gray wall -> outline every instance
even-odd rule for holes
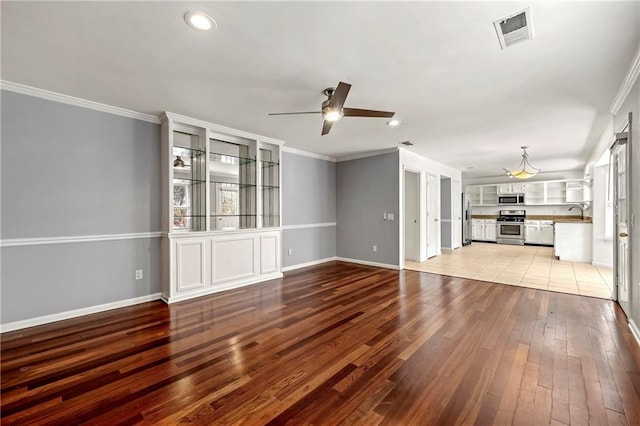
[[[2,239],[59,237],[154,232],[160,231],[161,196],[160,191],[160,125],[10,92],[2,90],[2,156],[1,163]],[[20,320],[127,299],[160,291],[159,272],[159,237],[146,239],[13,247],[3,247],[1,263],[2,323]],[[135,269],[144,269],[144,280],[134,281]]]
[[[347,258],[399,266],[399,220],[398,209],[400,197],[399,190],[399,152],[395,152],[372,157],[341,162],[337,164],[337,250],[337,256]],[[395,221],[383,221],[383,212],[395,214]],[[377,245],[377,253],[372,251],[372,245]]]
[[[336,166],[334,162],[283,152],[282,157],[282,223],[284,227],[283,231],[282,250],[283,267],[296,265],[336,256],[336,226],[320,227],[312,227],[300,229],[286,229],[286,225],[304,225],[328,223],[336,223]],[[288,254],[291,249],[292,255]]]
[[[630,237],[631,255],[630,264],[631,271],[630,294],[630,303],[631,317],[637,326],[640,327],[640,77],[634,85],[623,105],[615,116],[613,125],[614,131],[619,129],[620,124],[626,121],[630,111],[632,115],[631,142],[631,154],[630,175],[629,179],[630,183],[631,209],[631,214],[635,216],[635,226],[630,228]]]

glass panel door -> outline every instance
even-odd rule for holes
[[[205,147],[200,136],[196,134],[191,134],[178,131],[174,131],[172,152],[173,158],[173,231],[205,231],[206,187],[206,176]]]
[[[215,230],[256,228],[256,158],[250,158],[249,147],[246,145],[211,139],[210,144],[209,167],[210,179],[210,229]]]
[[[277,146],[270,149],[260,148],[261,189],[262,213],[262,227],[278,227],[280,224],[280,217],[279,213],[280,205],[280,191],[279,182],[280,180],[278,156],[276,150]]]

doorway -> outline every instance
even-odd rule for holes
[[[427,258],[428,258],[438,255],[438,197],[437,199],[438,190],[437,186],[438,180],[436,176],[428,174],[427,177],[427,234]]]
[[[613,222],[614,230],[613,235],[614,239],[613,250],[614,297],[628,317],[630,313],[629,295],[630,275],[628,234],[629,230],[629,202],[628,198],[629,178],[628,168],[629,160],[629,133],[617,133],[615,141],[610,150],[611,154],[613,193]],[[630,115],[628,129],[632,123]]]
[[[405,169],[404,176],[404,251],[406,260],[418,262],[420,258],[419,253],[420,232],[419,219],[419,210],[420,202],[419,198],[420,190],[420,174]]]

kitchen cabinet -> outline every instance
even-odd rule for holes
[[[525,184],[519,183],[507,183],[503,184],[497,184],[497,193],[502,195],[503,194],[514,194],[525,193],[526,188]]]
[[[566,203],[581,203],[584,201],[588,201],[589,196],[585,197],[585,181],[580,179],[581,180],[567,180],[566,193]]]
[[[533,244],[552,245],[554,244],[553,237],[553,221],[543,220],[525,220],[525,244]]]
[[[525,205],[560,205],[578,203],[589,200],[590,196],[590,192],[586,181],[582,179],[574,179],[570,180],[560,180],[520,183],[503,183],[491,185],[471,185],[466,187],[465,190],[471,196],[472,206],[496,206],[498,195],[524,193],[525,195]]]
[[[540,243],[546,245],[554,245],[554,226],[552,221],[541,221],[540,232],[539,237],[540,235]],[[547,222],[546,224],[542,222]]]
[[[472,219],[472,239],[476,241],[489,241],[496,242],[496,219]]]
[[[498,192],[497,185],[473,185],[465,187],[465,192],[470,195],[471,203],[472,206],[497,206],[498,198]]]
[[[586,262],[590,263],[592,259],[592,224],[583,222],[573,222],[564,223],[560,222],[555,224],[554,253],[560,260],[575,262]]]

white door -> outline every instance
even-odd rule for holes
[[[626,314],[629,315],[629,286],[630,282],[629,269],[629,239],[628,235],[629,231],[628,220],[629,215],[628,194],[628,172],[627,168],[628,162],[628,133],[621,133],[616,136],[616,141],[611,149],[613,165],[613,173],[614,225],[614,235],[616,243],[614,246],[614,279],[618,302]]]
[[[438,207],[437,198],[438,194],[437,187],[437,177],[433,175],[427,175],[427,252],[427,257],[429,258],[437,255],[438,242],[438,238],[437,234],[438,230]]]
[[[419,248],[419,174],[405,170],[404,179],[404,235],[405,259],[412,261],[419,261],[419,256],[418,252]]]
[[[462,204],[461,185],[459,181],[452,181],[452,200],[453,204],[452,225],[453,229],[452,238],[452,249],[458,248],[462,246]]]

